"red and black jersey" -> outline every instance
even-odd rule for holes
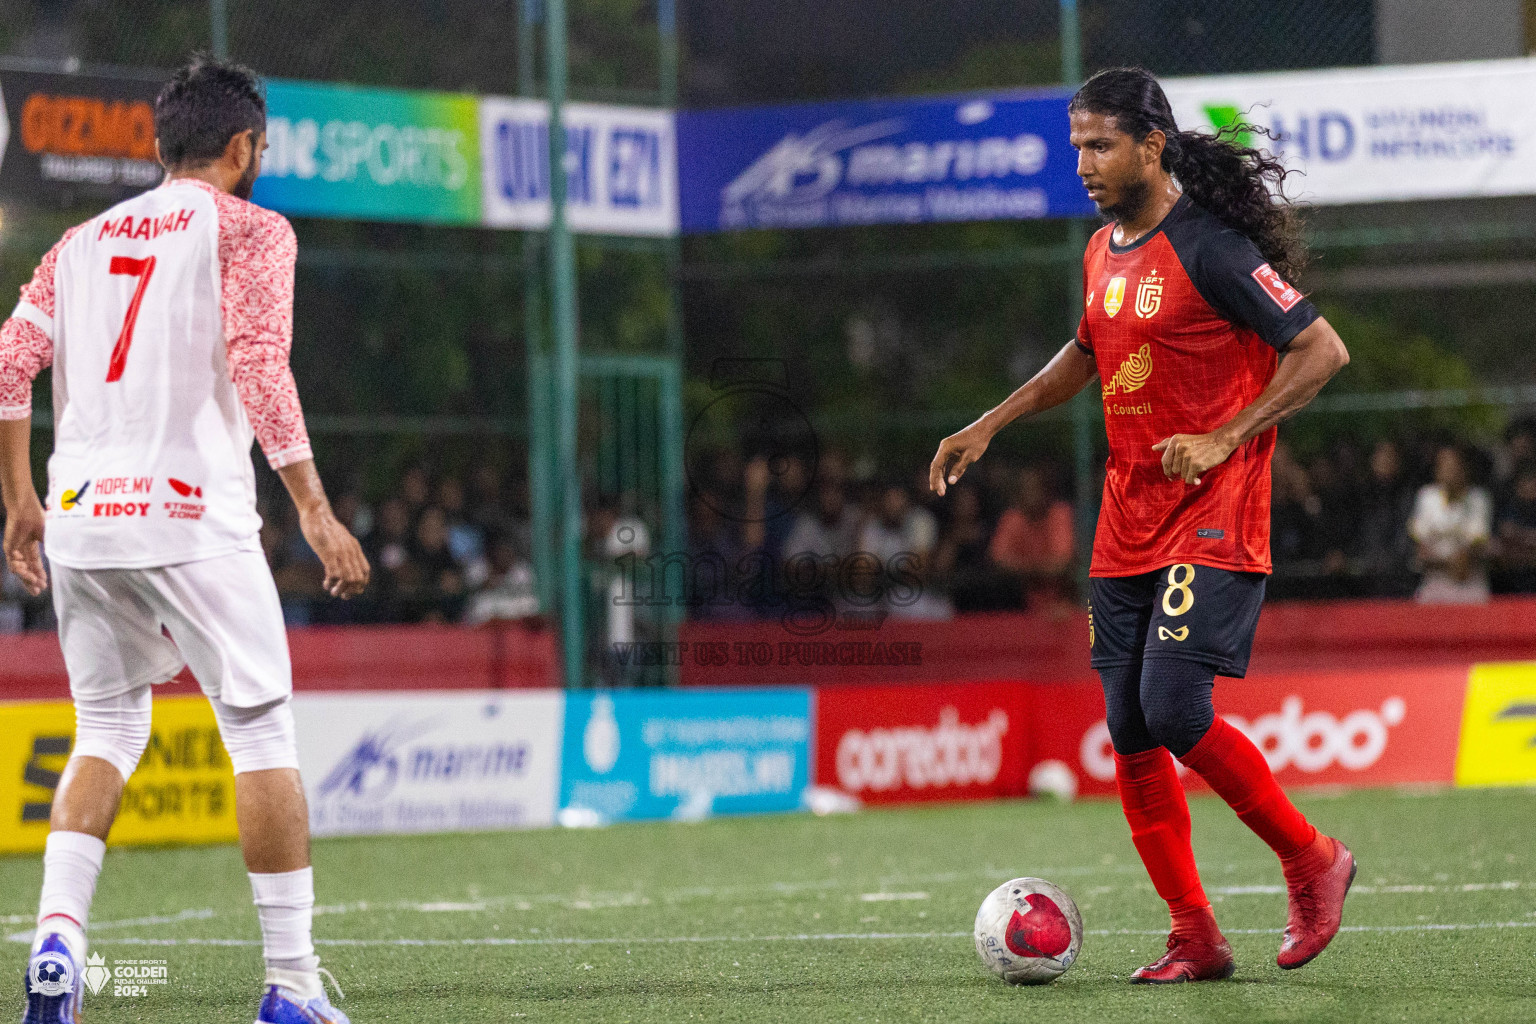
[[[1222,426],[1257,398],[1275,374],[1279,352],[1319,315],[1311,303],[1267,264],[1255,244],[1183,196],[1156,228],[1127,246],[1114,245],[1111,224],[1094,234],[1084,255],[1085,310],[1077,335],[1077,345],[1094,357],[1100,375],[1110,454],[1090,573],[1099,577],[1131,576],[1184,562],[1238,571],[1270,572],[1270,467],[1276,432],[1272,428],[1246,442],[1195,486],[1165,476],[1154,444],[1176,433],[1201,434]]]

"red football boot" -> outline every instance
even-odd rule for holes
[[[1277,965],[1283,969],[1294,969],[1306,965],[1323,951],[1340,928],[1344,901],[1356,874],[1357,866],[1352,854],[1341,842],[1333,838],[1334,856],[1328,867],[1305,881],[1288,885],[1289,908],[1287,924],[1277,959]]]
[[[1167,953],[1156,961],[1133,972],[1130,979],[1133,984],[1167,984],[1191,981],[1221,980],[1230,978],[1236,969],[1230,945],[1218,932],[1213,939],[1187,937],[1174,933],[1169,936]]]

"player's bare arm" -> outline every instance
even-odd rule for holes
[[[1031,416],[1069,401],[1097,374],[1094,358],[1073,341],[1066,344],[1047,365],[1000,404],[987,412],[967,427],[943,440],[930,466],[929,488],[942,496],[986,450],[992,438],[1004,427],[1018,418]]]
[[[4,545],[7,562],[31,595],[38,596],[47,586],[47,575],[40,550],[44,534],[44,510],[33,485],[30,460],[30,419],[17,420],[0,420],[0,484],[6,515]]]
[[[348,599],[361,593],[369,581],[370,567],[358,541],[334,515],[312,458],[282,467],[278,472],[298,510],[301,530],[305,539],[320,559],[325,572],[324,588],[332,597]]]
[[[1326,383],[1350,361],[1347,349],[1335,330],[1321,317],[1303,330],[1290,342],[1272,380],[1256,400],[1218,430],[1199,435],[1175,434],[1158,442],[1152,448],[1161,453],[1164,472],[1170,478],[1177,478],[1198,486],[1204,473],[1221,464],[1242,444],[1297,412],[1312,400]]]

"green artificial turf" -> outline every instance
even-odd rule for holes
[[[1215,799],[1193,800],[1196,856],[1239,963],[1232,981],[1152,989],[1128,986],[1127,973],[1161,954],[1166,919],[1113,802],[970,804],[874,811],[822,819],[799,815],[535,832],[316,841],[320,953],[348,993],[341,1005],[355,1022],[682,1021],[1186,1022],[1536,1021],[1536,793],[1525,791],[1374,792],[1299,801],[1317,825],[1349,842],[1361,864],[1341,936],[1305,970],[1283,973],[1272,963],[1285,910],[1278,864],[1263,845]],[[257,925],[237,849],[216,847],[110,851],[93,911],[93,947],[108,959],[164,959],[170,982],[143,995],[86,998],[87,1023],[250,1024],[261,981]],[[1011,988],[983,972],[968,936],[976,908],[987,891],[1013,876],[1049,877],[1076,896],[1089,933],[1072,971],[1049,987]],[[37,858],[0,859],[0,912],[7,934],[24,932],[34,910],[41,866]],[[11,962],[18,1008],[25,946],[4,944]]]

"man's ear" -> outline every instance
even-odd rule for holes
[[[233,135],[228,143],[223,157],[224,161],[233,167],[243,171],[248,164],[253,154],[254,134],[253,129],[247,129]]]
[[[154,140],[154,150],[156,162],[164,169],[169,170],[162,155],[160,144],[158,138]]]
[[[1152,129],[1142,143],[1143,151],[1145,159],[1148,164],[1160,164],[1162,153],[1166,145],[1167,137],[1161,129]]]

